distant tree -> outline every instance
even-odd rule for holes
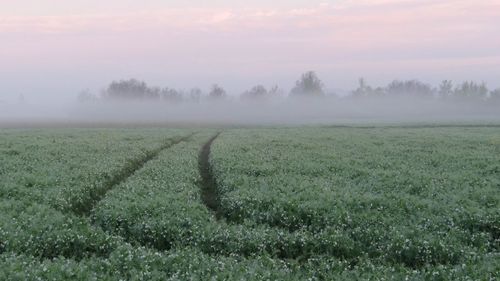
[[[98,100],[97,96],[91,93],[89,89],[85,89],[80,92],[77,97],[78,102],[83,103],[89,103],[94,102]]]
[[[223,88],[216,84],[215,83],[212,87],[212,88],[208,95],[209,98],[212,99],[216,100],[223,99],[226,97],[226,92]]]
[[[359,78],[358,83],[358,88],[353,91],[352,94],[353,97],[365,97],[369,96],[373,93],[373,89],[369,86],[367,84],[365,79],[363,78]]]
[[[453,92],[453,84],[451,80],[443,80],[439,86],[438,94],[440,98],[447,98],[452,96]]]
[[[313,97],[317,97],[324,96],[324,86],[322,82],[318,77],[314,71],[310,71],[302,74],[301,78],[297,81],[295,87],[291,91],[291,95],[294,96]]]
[[[453,96],[458,99],[477,100],[484,99],[487,97],[488,93],[488,89],[485,83],[484,82],[480,83],[479,83],[472,81],[466,81],[456,87],[453,93]]]
[[[267,97],[269,93],[265,87],[261,85],[256,85],[258,86],[255,86],[251,89],[247,91],[244,92],[241,96],[242,99],[254,99],[252,100],[258,99],[262,99]]]
[[[149,88],[147,94],[144,96],[149,99],[160,99],[161,95],[161,89],[158,87],[151,87],[153,88]]]
[[[170,102],[176,103],[181,102],[183,99],[183,95],[180,91],[173,89],[169,88],[165,88],[161,90],[160,95],[163,101]]]
[[[489,99],[495,102],[500,102],[500,88],[496,89],[491,92],[490,91]]]
[[[406,81],[394,80],[386,87],[386,91],[387,95],[392,96],[399,96],[422,97],[433,97],[434,91],[430,85],[421,82],[417,80],[408,80]]]
[[[202,92],[202,90],[198,88],[192,88],[189,93],[189,97],[190,101],[197,103],[201,100]]]
[[[268,92],[269,96],[274,97],[275,97],[279,96],[283,94],[283,90],[282,90],[277,86],[279,85],[274,85],[276,86],[271,87],[269,91]]]
[[[158,92],[149,88],[145,82],[134,79],[127,80],[113,81],[108,87],[105,92],[106,98],[111,99],[127,99],[131,100],[150,99],[155,99],[159,98]]]
[[[372,95],[372,96],[376,96],[380,97],[386,95],[386,89],[382,87],[378,87],[374,89],[373,88]]]

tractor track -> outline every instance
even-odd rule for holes
[[[175,145],[190,139],[195,133],[193,133],[177,139],[176,138],[172,138],[157,148],[152,150],[146,151],[144,155],[134,159],[128,160],[124,166],[116,173],[102,183],[98,188],[89,190],[83,200],[71,200],[70,207],[69,207],[72,212],[80,216],[89,217],[95,207],[106,195],[110,191],[125,181],[139,170],[143,168],[145,164],[155,159],[163,151],[170,148]]]
[[[198,163],[201,179],[200,183],[201,195],[202,200],[206,207],[213,212],[217,220],[221,219],[222,215],[220,204],[220,193],[218,189],[216,180],[213,174],[212,166],[210,165],[210,161],[211,145],[215,140],[222,132],[218,132],[207,141],[201,148],[199,155]]]

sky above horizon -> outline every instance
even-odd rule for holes
[[[55,97],[73,99],[80,90],[87,88],[96,93],[113,80],[135,77],[144,80],[150,84],[185,89],[196,87],[206,89],[215,82],[236,94],[256,84],[271,86],[277,84],[286,90],[290,89],[303,71],[315,70],[329,89],[353,89],[359,77],[365,77],[370,85],[382,86],[394,79],[417,79],[436,85],[443,79],[485,81],[490,88],[500,88],[500,0],[363,0],[313,1],[309,0],[253,1],[230,0],[210,1],[164,1],[98,0],[0,1],[0,101],[23,95],[27,98]]]

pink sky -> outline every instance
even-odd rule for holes
[[[257,1],[246,4],[242,1],[217,1],[212,6],[200,1],[140,1],[87,1],[31,1],[0,1],[0,77],[3,86],[0,90],[0,98],[24,93],[28,95],[61,95],[72,97],[84,87],[96,91],[114,79],[136,77],[157,85],[184,88],[195,86],[205,88],[214,83],[219,83],[235,93],[258,83],[267,85],[278,84],[288,90],[302,71],[316,70],[329,88],[353,88],[359,76],[365,76],[371,84],[382,85],[393,79],[419,79],[435,84],[444,79],[459,81],[467,79],[485,80],[491,88],[500,86],[500,0],[412,0],[276,1]]]

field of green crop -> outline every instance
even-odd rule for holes
[[[58,129],[0,129],[0,280],[434,280],[498,280],[500,276],[500,126],[475,126],[282,127],[278,128],[210,128]]]

